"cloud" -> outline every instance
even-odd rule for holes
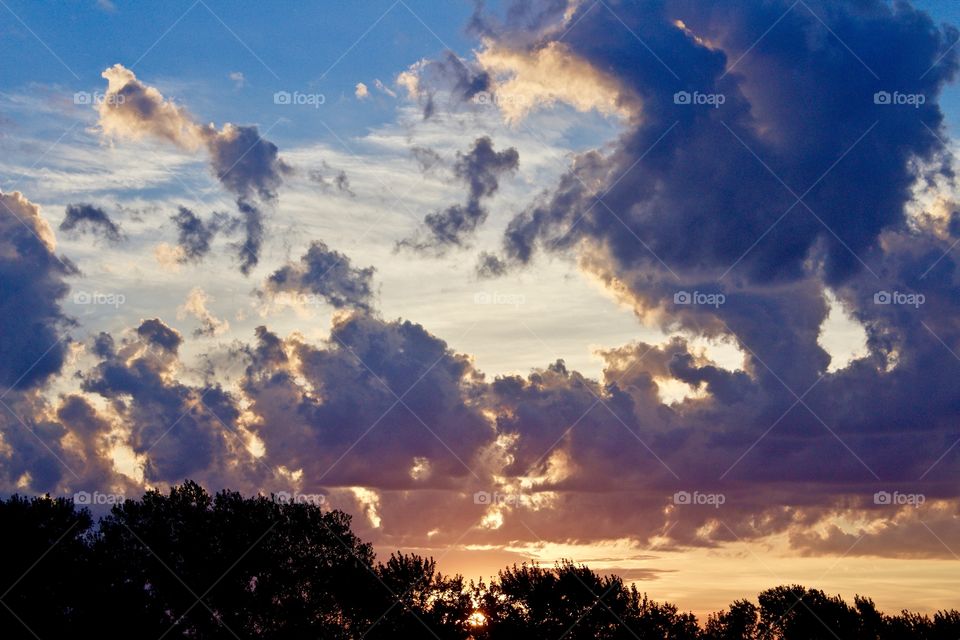
[[[124,237],[120,228],[103,209],[89,204],[72,204],[66,206],[66,214],[58,229],[62,231],[71,232],[76,230],[81,232],[85,231],[102,237],[107,240],[114,243],[118,242]]]
[[[290,263],[273,272],[264,284],[264,294],[272,298],[282,297],[286,295],[301,296],[318,296],[337,309],[348,308],[370,311],[373,297],[371,282],[375,270],[371,267],[361,269],[352,267],[350,259],[346,255],[330,249],[321,241],[314,241],[298,263]]]
[[[69,290],[65,277],[77,274],[78,270],[70,261],[55,254],[55,239],[49,224],[38,206],[17,191],[10,193],[0,193],[0,335],[0,386],[4,391],[36,388],[61,370],[66,356],[68,341],[61,332],[72,324],[60,305]]]
[[[316,347],[293,338],[282,340],[264,328],[258,329],[258,345],[248,350],[249,363],[243,387],[252,411],[262,418],[257,434],[264,441],[268,463],[301,470],[309,486],[360,486],[380,489],[390,487],[421,488],[455,486],[473,476],[471,469],[481,469],[477,456],[495,437],[486,420],[468,399],[474,373],[468,359],[452,352],[446,344],[415,324],[401,321],[386,322],[366,314],[355,314],[337,319],[326,346]],[[410,474],[416,465],[431,470],[425,475]],[[272,427],[283,423],[283,430]]]
[[[196,329],[193,334],[196,337],[214,337],[222,335],[229,330],[229,322],[215,317],[207,307],[207,303],[212,299],[201,287],[194,287],[190,291],[185,302],[178,310],[178,318],[193,316],[201,322],[201,326]]]
[[[384,84],[381,80],[375,78],[375,86],[378,90],[392,98],[396,98],[397,94],[391,89]]]
[[[137,329],[137,335],[144,340],[147,344],[158,347],[175,355],[183,341],[181,335],[176,330],[169,327],[159,319],[155,318],[143,321]]]
[[[411,153],[416,160],[422,172],[426,173],[442,165],[443,160],[439,153],[432,149],[420,146],[415,146],[411,148]]]
[[[434,115],[436,108],[435,96],[440,92],[447,96],[452,107],[469,103],[478,95],[489,90],[491,86],[490,74],[474,65],[469,65],[462,60],[452,51],[446,51],[440,60],[421,60],[397,76],[397,84],[407,91],[408,98],[418,101],[422,107],[424,120]]]
[[[482,252],[479,257],[476,269],[477,275],[482,278],[495,278],[506,274],[508,270],[508,266],[500,257],[488,252]]]
[[[327,180],[322,171],[318,170],[311,170],[308,175],[309,179],[320,186],[325,192],[329,192],[333,187],[339,192],[347,195],[354,198],[356,194],[351,190],[349,178],[345,171],[341,170],[336,171],[332,183]],[[323,169],[329,171],[330,167],[324,163]]]
[[[369,91],[367,87],[364,83],[360,82],[356,84],[355,91],[355,97],[361,100],[366,99],[369,95]]]
[[[257,126],[226,124],[219,131],[212,125],[199,125],[187,111],[168,100],[156,89],[140,82],[130,70],[117,64],[102,73],[108,81],[107,93],[99,106],[99,125],[104,134],[111,137],[138,140],[149,137],[165,140],[187,150],[205,149],[209,155],[211,169],[220,183],[237,197],[237,206],[243,220],[242,226],[247,237],[236,245],[241,271],[246,276],[258,263],[263,233],[264,205],[275,205],[277,198],[277,190],[292,169],[280,158],[276,145],[261,137]]]
[[[176,246],[161,242],[154,247],[154,258],[163,270],[170,272],[178,272],[181,265],[188,260],[183,246]]]
[[[477,55],[478,64],[495,79],[491,86],[491,92],[485,99],[498,106],[508,122],[517,123],[530,111],[560,103],[565,103],[583,112],[595,109],[603,114],[629,117],[639,105],[631,104],[632,100],[622,94],[619,79],[601,71],[572,52],[562,42],[550,42],[541,48],[530,51],[515,51],[489,42]]]
[[[246,78],[242,72],[236,71],[237,72],[232,72],[228,75],[229,79],[233,81],[236,89],[242,89],[246,84]]]
[[[217,232],[229,226],[230,222],[225,214],[215,214],[211,221],[205,222],[191,210],[181,206],[176,214],[170,217],[178,230],[178,250],[173,258],[180,263],[200,261],[210,252],[212,241]]]
[[[427,215],[424,221],[426,228],[423,233],[427,237],[402,241],[400,246],[409,246],[418,250],[430,248],[443,248],[453,245],[462,245],[466,239],[487,218],[487,211],[481,202],[493,196],[499,188],[499,180],[502,175],[516,171],[519,165],[519,155],[514,147],[498,152],[493,149],[493,144],[489,136],[476,139],[470,151],[465,154],[459,152],[453,168],[455,177],[468,185],[468,197],[466,205],[455,205]]]
[[[747,2],[725,5],[670,1],[600,6],[518,2],[501,25],[478,14],[473,24],[487,39],[475,62],[423,62],[397,82],[433,110],[445,91],[456,104],[493,91],[507,119],[519,125],[527,110],[562,102],[619,116],[620,134],[607,145],[577,154],[560,180],[510,220],[500,255],[480,254],[480,271],[493,277],[550,253],[572,257],[647,323],[672,336],[600,351],[604,375],[595,380],[557,361],[524,374],[487,378],[468,358],[413,321],[386,321],[373,312],[372,268],[355,268],[346,256],[318,242],[263,281],[261,296],[316,295],[337,309],[329,339],[316,343],[261,326],[254,341],[207,357],[245,368],[238,386],[211,369],[202,383],[185,382],[192,369],[179,359],[194,346],[160,318],[145,319],[127,332],[98,336],[89,348],[97,363],[79,374],[83,393],[47,405],[35,391],[64,367],[65,353],[56,343],[68,322],[60,307],[72,267],[56,259],[53,235],[36,208],[18,193],[0,196],[26,224],[0,210],[0,297],[5,337],[0,368],[20,422],[4,417],[0,459],[5,486],[65,487],[65,461],[83,481],[115,482],[103,452],[113,445],[130,447],[148,484],[196,476],[220,486],[274,480],[263,468],[333,495],[367,514],[381,544],[524,545],[541,536],[554,541],[617,540],[705,548],[781,535],[802,553],[842,553],[865,532],[863,553],[881,556],[948,557],[922,525],[927,521],[949,547],[957,544],[956,415],[960,369],[960,270],[951,249],[958,233],[952,212],[908,216],[922,185],[954,186],[938,95],[956,71],[955,34],[901,3]],[[115,111],[100,109],[103,129],[121,137],[153,138],[209,153],[215,174],[244,212],[243,253],[258,256],[264,232],[262,207],[274,203],[287,168],[255,128],[201,126],[182,109],[116,66]],[[497,152],[487,137],[457,156],[453,174],[468,186],[467,203],[432,213],[418,241],[431,248],[463,244],[487,217],[484,205],[519,162],[515,150]],[[828,310],[827,291],[867,333],[867,353],[835,371],[818,340]],[[176,217],[179,245],[159,251],[171,265],[208,253],[216,224],[183,209]],[[198,318],[205,335],[219,332],[204,289],[194,288],[181,312]],[[922,491],[928,501],[920,511],[871,501],[876,490]],[[874,93],[893,90],[927,98],[919,108],[875,103]],[[879,292],[922,292],[926,302],[913,306],[876,301]],[[703,344],[731,346],[744,356],[738,365],[721,365]],[[678,501],[677,493],[723,497],[722,508]],[[511,90],[529,100],[516,112],[502,106]],[[505,504],[477,502],[477,491],[509,496]],[[438,160],[437,154],[414,151],[416,160]]]
[[[198,150],[203,144],[203,127],[197,124],[185,109],[166,99],[156,88],[148,86],[139,81],[131,70],[117,64],[100,74],[108,81],[107,92],[98,107],[100,127],[105,135],[116,138],[138,140],[150,137],[165,140],[188,150]]]
[[[119,421],[129,427],[128,444],[142,462],[145,483],[175,482],[184,477],[200,477],[211,483],[223,484],[226,480],[225,470],[242,461],[255,476],[261,472],[252,465],[251,456],[244,446],[239,411],[234,397],[216,382],[193,386],[180,382],[177,373],[180,365],[177,353],[182,341],[180,334],[158,319],[147,319],[137,329],[114,346],[113,338],[103,341],[103,347],[98,349],[101,360],[92,370],[82,373],[82,388],[85,392],[99,395],[109,402]]]

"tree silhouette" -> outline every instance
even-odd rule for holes
[[[288,503],[264,496],[247,497],[225,490],[212,496],[192,481],[163,492],[151,491],[117,505],[94,526],[90,513],[64,498],[13,496],[0,502],[0,542],[7,554],[0,566],[0,623],[4,639],[53,639],[71,636],[100,638],[281,639],[436,638],[440,640],[636,639],[645,640],[811,640],[821,638],[848,640],[955,640],[960,637],[960,611],[940,611],[931,617],[907,611],[892,616],[881,613],[870,598],[855,596],[853,607],[838,597],[797,585],[775,587],[760,593],[756,603],[739,599],[724,610],[710,615],[701,630],[695,617],[668,603],[656,603],[616,576],[599,574],[582,565],[563,560],[551,568],[525,564],[504,569],[492,581],[466,584],[462,577],[440,575],[433,559],[398,553],[378,563],[371,546],[352,533],[350,515],[310,504]]]
[[[65,638],[98,604],[82,586],[91,572],[88,539],[92,523],[89,512],[75,510],[72,500],[62,498],[52,499],[48,496],[28,499],[16,495],[0,503],[0,547],[5,551],[0,567],[0,626],[4,638]]]

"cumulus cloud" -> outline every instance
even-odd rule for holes
[[[482,449],[492,443],[494,435],[487,421],[468,399],[474,373],[468,359],[451,351],[445,343],[411,322],[386,322],[366,314],[354,314],[336,321],[327,346],[315,347],[293,338],[284,341],[264,328],[258,330],[259,343],[248,351],[249,364],[243,386],[252,410],[262,418],[258,435],[264,442],[269,463],[303,470],[304,478],[314,486],[360,486],[376,488],[454,487],[473,476]],[[410,471],[418,465],[430,472],[420,476]]]
[[[355,90],[355,94],[356,98],[362,100],[369,97],[369,91],[367,86],[364,83],[360,82],[356,84]]]
[[[108,81],[107,91],[103,101],[98,105],[99,125],[105,135],[113,138],[140,140],[147,138],[156,138],[168,141],[188,150],[198,150],[203,144],[203,127],[197,124],[184,108],[165,98],[158,90],[139,81],[131,70],[118,64],[107,69],[100,75]]]
[[[124,236],[118,224],[113,221],[104,209],[88,204],[71,204],[66,207],[65,216],[59,227],[61,231],[70,232],[77,231],[90,233],[115,243],[120,241]]]
[[[509,148],[503,151],[495,151],[491,139],[485,136],[475,140],[472,148],[466,153],[459,153],[453,168],[455,177],[469,186],[466,205],[455,205],[427,215],[424,221],[426,229],[421,233],[421,237],[403,241],[399,244],[421,250],[432,248],[442,249],[453,245],[461,245],[484,221],[489,213],[483,205],[483,200],[491,198],[499,188],[499,180],[502,175],[516,171],[519,165],[519,155],[515,148]]]
[[[370,311],[373,297],[371,282],[375,270],[371,267],[361,268],[353,268],[350,260],[345,254],[329,249],[322,241],[314,241],[297,263],[290,263],[277,270],[269,276],[264,285],[263,295],[272,298],[281,297],[285,295],[300,296],[318,296],[337,309],[348,308]]]
[[[40,208],[19,192],[0,193],[0,332],[4,338],[0,342],[0,386],[4,391],[30,389],[42,384],[61,369],[67,353],[67,341],[61,332],[71,324],[60,304],[70,290],[64,278],[79,272],[72,262],[56,255],[54,235]]]
[[[93,369],[83,374],[82,387],[85,392],[99,395],[109,402],[118,419],[131,430],[126,440],[134,453],[142,459],[144,478],[147,483],[174,482],[189,476],[205,477],[215,482],[224,482],[223,470],[239,457],[250,463],[250,457],[243,445],[239,420],[240,411],[233,396],[218,384],[213,382],[192,386],[179,381],[176,374],[181,367],[177,353],[182,340],[179,333],[158,319],[147,319],[116,345],[112,339],[104,340],[98,350],[101,360]]]
[[[205,149],[208,154],[212,171],[221,184],[236,197],[246,236],[243,241],[236,244],[241,272],[246,276],[258,263],[263,237],[264,205],[274,205],[277,198],[277,190],[291,169],[280,157],[276,145],[261,137],[257,126],[226,124],[219,131],[212,125],[201,125],[183,108],[168,100],[155,88],[144,84],[128,69],[118,64],[103,72],[103,77],[108,80],[108,89],[99,107],[99,125],[104,134],[111,137],[132,139],[155,138],[170,142],[188,150]]]
[[[475,65],[449,59],[421,64],[398,81],[428,108],[436,108],[430,72],[447,79],[446,91],[468,101],[480,91],[529,95],[531,107],[561,102],[620,115],[623,132],[608,146],[579,153],[564,176],[508,223],[501,256],[481,255],[481,272],[496,276],[550,251],[572,256],[647,321],[674,336],[662,343],[637,342],[600,352],[604,375],[594,380],[557,361],[525,374],[488,378],[469,360],[416,322],[383,320],[372,313],[372,273],[318,242],[265,280],[261,295],[316,294],[338,309],[329,338],[318,344],[259,327],[254,341],[229,354],[245,367],[237,388],[184,382],[183,336],[158,318],[145,319],[133,330],[93,341],[96,364],[79,375],[86,398],[68,396],[52,408],[30,393],[63,367],[61,300],[72,268],[56,260],[52,233],[35,207],[19,194],[3,195],[0,265],[5,336],[0,374],[16,390],[12,406],[34,433],[5,418],[0,458],[6,486],[66,487],[61,457],[81,477],[112,481],[101,455],[118,429],[143,468],[144,482],[177,481],[188,475],[231,486],[262,482],[267,467],[320,491],[331,487],[367,517],[380,543],[421,545],[431,531],[437,544],[517,544],[540,535],[562,541],[629,538],[638,543],[709,547],[781,534],[804,553],[844,553],[864,533],[862,554],[946,558],[950,553],[925,533],[924,521],[954,547],[957,506],[956,407],[960,405],[960,274],[950,247],[959,235],[954,214],[907,216],[918,184],[952,184],[938,95],[957,70],[956,31],[937,26],[904,3],[745,2],[722,5],[670,0],[591,8],[589,3],[516,3],[502,25],[478,13],[473,24],[487,39]],[[256,206],[273,202],[285,171],[275,148],[249,129],[202,127],[177,106],[117,67],[109,71],[117,110],[101,113],[104,131],[208,150],[215,173],[245,211],[246,251],[257,254],[264,227]],[[453,165],[456,177],[468,186],[467,203],[432,213],[420,242],[430,247],[462,244],[486,217],[485,203],[519,162],[515,150],[498,151],[483,137]],[[827,291],[865,328],[868,353],[836,371],[818,340],[828,310]],[[209,224],[183,213],[174,261],[209,251]],[[183,308],[213,334],[217,325],[202,290],[194,289]],[[732,344],[744,357],[739,366],[720,366],[698,344]],[[874,93],[893,90],[927,97],[918,108],[875,103]],[[924,507],[875,501],[875,491],[923,493]],[[924,304],[892,304],[880,292],[923,292]],[[682,501],[684,493],[723,497],[722,509]],[[510,496],[508,504],[477,502],[477,491]],[[774,22],[776,33],[755,43]]]
[[[628,117],[639,107],[628,93],[623,94],[618,78],[603,72],[575,54],[562,42],[548,42],[544,47],[529,51],[514,51],[491,42],[476,54],[478,63],[494,80],[490,93],[485,99],[498,106],[508,122],[516,123],[532,110],[562,103],[570,105],[580,111],[595,109],[604,114]]]

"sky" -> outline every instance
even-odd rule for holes
[[[959,124],[960,9],[954,2],[617,0],[391,1],[309,3],[80,1],[0,1],[0,492],[84,496],[97,511],[116,497],[194,479],[208,488],[295,495],[355,514],[354,528],[382,554],[399,549],[433,555],[443,571],[485,578],[508,564],[570,558],[636,582],[639,589],[702,615],[776,584],[801,583],[847,597],[867,593],[884,609],[932,611],[953,604],[960,547],[960,389],[960,303],[954,136]]]

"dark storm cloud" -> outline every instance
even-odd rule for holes
[[[19,192],[0,193],[0,342],[0,387],[2,391],[31,389],[43,384],[51,376],[59,372],[64,362],[69,342],[63,334],[70,322],[60,306],[69,289],[63,278],[78,273],[76,267],[65,258],[58,258],[55,252],[55,241],[49,225],[42,215],[39,208]]]
[[[654,311],[662,326],[714,337],[731,336],[744,347],[754,375],[775,395],[783,391],[781,380],[792,389],[810,387],[830,361],[817,339],[827,310],[822,291],[864,277],[882,288],[880,234],[906,229],[906,209],[921,164],[937,164],[944,151],[939,92],[957,71],[957,53],[949,46],[960,34],[904,4],[751,2],[725,5],[677,2],[612,3],[610,11],[589,11],[589,5],[579,6],[562,41],[566,51],[618,80],[621,102],[634,110],[612,151],[582,153],[556,187],[510,222],[504,237],[505,257],[513,263],[527,263],[541,246],[564,252],[580,246],[589,269],[605,280],[626,287],[642,314]],[[545,28],[535,46],[525,32],[501,32],[497,45],[531,53],[565,30]],[[727,303],[716,307],[673,305],[673,296],[682,291],[725,293]],[[885,95],[913,96],[913,104],[886,104]],[[863,316],[876,314],[871,302]],[[759,37],[774,23],[768,38]]]
[[[325,345],[257,328],[255,344],[239,348],[246,370],[236,393],[211,382],[191,387],[179,379],[181,335],[158,319],[147,320],[125,338],[97,337],[92,351],[101,361],[82,377],[84,390],[105,397],[145,464],[148,482],[179,480],[188,475],[227,478],[234,487],[258,466],[230,434],[247,424],[266,448],[261,463],[302,473],[307,488],[366,487],[378,492],[382,540],[470,544],[536,542],[531,530],[553,541],[664,540],[672,547],[717,545],[787,533],[795,548],[808,553],[856,553],[849,532],[817,526],[846,515],[866,520],[864,554],[946,556],[916,524],[933,521],[950,547],[960,543],[955,526],[957,499],[956,415],[960,402],[960,271],[951,250],[957,223],[908,220],[903,210],[918,177],[950,179],[938,93],[957,69],[956,34],[903,4],[761,1],[722,3],[667,1],[582,4],[563,25],[564,4],[517,2],[501,23],[478,14],[474,26],[498,46],[529,54],[553,43],[617,80],[625,113],[623,134],[608,147],[578,154],[565,177],[507,225],[502,256],[481,255],[481,271],[491,276],[534,259],[540,250],[571,252],[643,318],[681,336],[658,345],[639,342],[603,352],[604,377],[592,380],[559,361],[530,373],[486,380],[469,359],[414,322],[382,320],[370,312],[372,269],[355,269],[343,255],[315,242],[299,262],[281,267],[263,285],[267,293],[314,293],[353,313],[339,314]],[[114,127],[210,149],[215,172],[245,213],[244,269],[254,267],[263,236],[262,205],[273,203],[285,170],[274,148],[251,129],[204,130],[148,87],[124,89],[138,108],[111,122]],[[15,336],[56,336],[64,272],[53,264],[52,244],[37,243],[10,219],[0,255],[5,308]],[[482,203],[517,164],[516,151],[497,152],[484,137],[454,165],[455,175],[470,187],[466,203],[428,216],[425,246],[461,244],[487,217]],[[101,438],[107,428],[88,403],[69,400],[57,415],[20,393],[15,408],[56,453],[70,431]],[[55,486],[66,473],[30,433],[7,420],[3,470],[8,486],[29,472],[36,486]],[[828,289],[866,330],[868,354],[829,374],[830,355],[819,343]],[[470,498],[477,490],[527,493],[531,499],[499,510],[499,527],[476,526],[488,509]],[[872,502],[875,490],[922,490],[932,507],[920,515]],[[461,100],[491,80],[448,58],[440,62]],[[734,371],[710,360],[700,349],[703,340],[739,346],[744,360]],[[722,509],[673,502],[678,490],[724,495]],[[875,302],[878,291],[923,292],[927,302],[914,306]],[[49,345],[3,341],[16,360],[30,360]],[[926,97],[917,107],[884,103],[883,92]],[[678,293],[723,293],[717,305],[691,304]],[[41,292],[39,307],[20,305],[22,291]],[[63,351],[57,359],[27,389],[62,367]]]
[[[650,268],[663,272],[661,261],[680,274],[704,270],[717,278],[743,256],[732,275],[758,283],[802,278],[806,259],[820,260],[828,282],[836,284],[861,268],[856,256],[873,246],[882,230],[900,225],[915,175],[910,164],[916,158],[929,159],[944,148],[934,133],[944,119],[935,98],[957,69],[956,53],[947,49],[958,33],[936,28],[929,18],[900,3],[894,7],[880,1],[857,4],[816,2],[789,10],[790,2],[752,2],[721,6],[683,1],[669,2],[613,3],[611,11],[591,11],[585,3],[570,20],[577,24],[563,39],[570,52],[619,80],[622,100],[641,105],[613,152],[601,158],[599,166],[575,167],[562,190],[522,214],[511,227],[506,246],[520,261],[529,256],[531,240],[550,242],[578,220],[573,237],[597,239],[619,268]],[[884,91],[926,98],[918,107],[875,104],[875,94]],[[773,32],[741,59],[762,32],[783,15]],[[662,64],[638,41],[631,29],[660,57]],[[689,32],[673,24],[682,19]],[[710,49],[696,38],[714,43]],[[767,231],[764,242],[752,244]]]
[[[338,309],[349,307],[366,311],[370,311],[373,295],[371,280],[375,271],[373,267],[361,268],[354,268],[346,255],[330,249],[322,241],[314,241],[298,263],[287,264],[270,275],[265,284],[266,295],[275,295],[284,293],[303,294],[313,294],[321,297],[334,307]]]
[[[411,322],[386,322],[366,314],[355,314],[336,322],[326,347],[316,347],[290,339],[284,346],[297,355],[297,370],[279,350],[280,340],[266,329],[258,330],[259,345],[250,352],[251,362],[243,388],[251,402],[251,410],[262,416],[267,427],[257,431],[266,444],[270,463],[303,468],[309,483],[382,487],[440,487],[472,476],[472,470],[482,468],[477,459],[480,449],[492,442],[494,434],[477,408],[469,405],[469,389],[475,373],[466,357],[453,353],[445,343]],[[410,473],[419,462],[423,476]],[[272,427],[283,423],[282,431]]]
[[[519,155],[515,148],[509,148],[503,151],[495,151],[491,139],[485,136],[475,140],[472,148],[466,153],[458,153],[453,169],[455,177],[469,186],[466,205],[455,205],[427,215],[424,220],[426,228],[422,233],[423,237],[404,241],[399,244],[421,250],[432,248],[439,249],[462,244],[489,215],[482,201],[493,196],[499,188],[499,180],[502,175],[516,171],[519,164]]]
[[[498,416],[498,431],[516,436],[508,475],[543,474],[554,464],[567,467],[561,508],[524,513],[524,523],[568,537],[615,535],[632,527],[639,537],[665,531],[680,545],[711,545],[736,539],[724,531],[702,532],[716,514],[672,506],[670,496],[683,488],[726,494],[723,517],[737,537],[749,539],[807,526],[840,513],[851,495],[867,499],[886,482],[905,488],[923,476],[927,493],[956,502],[958,495],[945,479],[956,472],[956,460],[941,457],[955,441],[949,425],[960,398],[951,380],[959,374],[960,290],[949,229],[917,228],[905,212],[916,182],[952,181],[938,97],[957,69],[955,29],[937,26],[905,4],[749,2],[721,6],[694,2],[614,2],[607,12],[582,4],[563,29],[558,13],[516,8],[541,29],[539,37],[477,20],[496,46],[532,54],[563,33],[564,50],[618,80],[621,103],[630,107],[623,134],[610,149],[581,153],[561,181],[508,224],[502,257],[482,256],[480,273],[531,261],[539,250],[578,251],[582,265],[635,305],[638,314],[672,332],[734,342],[744,353],[743,371],[722,369],[682,341],[610,351],[603,386],[559,367],[494,382],[486,397]],[[819,343],[828,286],[867,331],[869,355],[829,375],[830,356]],[[874,303],[878,290],[924,292],[927,303],[922,308]],[[722,293],[725,303],[710,306],[677,303],[680,292]],[[798,546],[836,550],[846,539],[833,534],[822,541],[795,537]],[[668,383],[690,385],[689,398],[665,404],[660,395]],[[644,523],[608,519],[626,511],[664,514]],[[498,535],[524,537],[521,525],[508,514]],[[610,467],[632,496],[618,495],[608,483]],[[911,104],[885,104],[894,93],[925,98]],[[592,532],[563,513],[587,513]],[[869,518],[889,518],[898,512],[873,510]],[[626,457],[650,463],[641,473]],[[903,533],[882,538],[907,543]],[[551,445],[563,455],[550,461]],[[870,554],[885,546],[879,536]],[[775,22],[769,38],[757,40]]]
[[[132,337],[125,339],[113,352],[105,354],[101,362],[83,375],[82,387],[85,392],[98,394],[109,401],[123,423],[132,429],[128,443],[136,453],[145,457],[145,476],[148,482],[173,482],[188,476],[215,476],[217,469],[227,465],[232,458],[239,411],[234,397],[217,383],[190,386],[179,381],[172,373],[179,366],[176,352],[182,340],[178,333],[158,319],[143,321]]]
[[[120,227],[109,216],[102,208],[87,204],[71,204],[66,207],[65,216],[59,227],[60,231],[70,232],[75,231],[86,232],[102,237],[111,242],[119,242],[123,237]]]
[[[20,193],[0,193],[0,398],[4,406],[0,421],[0,491],[62,492],[87,487],[118,486],[107,451],[106,433],[110,427],[81,397],[68,396],[53,404],[37,392],[63,369],[71,341],[65,332],[74,324],[62,311],[61,302],[70,290],[63,278],[78,274],[77,268],[65,258],[56,257],[54,236],[39,208]]]

